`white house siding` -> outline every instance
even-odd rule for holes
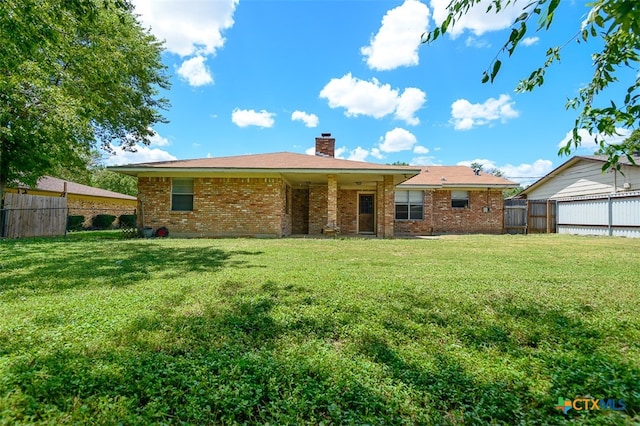
[[[546,199],[558,199],[589,195],[606,194],[631,190],[640,190],[640,168],[623,165],[622,170],[624,174],[612,170],[602,173],[602,161],[580,160],[574,165],[562,171],[527,194],[527,198],[531,200]],[[614,190],[614,180],[618,189]],[[625,188],[624,183],[628,184],[629,188]]]

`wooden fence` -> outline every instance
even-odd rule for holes
[[[67,199],[63,197],[53,197],[5,193],[4,200],[4,209],[0,211],[0,236],[11,238],[17,238],[43,236],[57,236],[65,234],[67,219]]]
[[[522,199],[506,199],[504,202],[504,232],[510,234],[525,234],[527,230],[527,207],[526,200]]]
[[[536,200],[514,199],[506,199],[504,209],[504,232],[511,234],[542,233],[555,233],[557,224],[557,203],[552,200]]]
[[[528,209],[527,228],[527,233],[555,233],[557,222],[556,218],[557,214],[557,203],[553,200],[527,200]]]

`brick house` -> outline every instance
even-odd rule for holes
[[[433,168],[383,165],[334,158],[335,139],[324,133],[316,142],[316,155],[278,153],[147,163],[110,167],[113,171],[138,177],[139,225],[152,228],[167,227],[173,236],[197,237],[202,236],[245,236],[278,237],[294,235],[314,235],[340,233],[344,235],[369,235],[386,238],[404,234],[429,234],[433,232],[502,232],[502,196],[497,203],[498,187],[513,187],[517,184],[498,178],[500,182],[475,175],[471,169],[466,168],[476,179],[456,188],[471,190],[466,204],[460,208],[468,211],[444,214],[444,200],[450,201],[449,186],[433,183],[430,179]],[[417,192],[422,193],[422,218],[418,219]],[[449,168],[451,178],[465,174],[456,168]],[[462,226],[454,218],[470,222],[468,227]],[[481,220],[474,217],[478,212],[484,212]],[[480,203],[487,211],[481,211]],[[404,203],[402,195],[408,197]]]
[[[422,168],[420,173],[397,186],[396,191],[396,212],[395,235],[415,235],[485,233],[498,234],[503,232],[504,214],[503,189],[518,187],[517,183],[464,166],[431,166]]]

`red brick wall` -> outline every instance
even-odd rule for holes
[[[433,232],[432,215],[433,195],[433,191],[424,191],[424,201],[423,220],[395,220],[395,235],[431,235]],[[395,207],[395,201],[394,203],[394,209]],[[395,218],[395,211],[394,216]]]
[[[327,203],[328,191],[327,186],[311,186],[309,189],[309,234],[320,234],[322,229],[327,223]]]
[[[194,192],[193,211],[187,212],[171,211],[171,178],[148,178],[140,177],[138,181],[138,187],[143,206],[144,226],[158,227],[165,226],[169,229],[170,235],[181,236],[277,236],[288,235],[291,230],[291,222],[284,213],[285,207],[285,183],[279,178],[194,178]]]
[[[137,205],[136,201],[130,202],[120,202],[114,199],[114,201],[107,200],[101,201],[94,199],[77,198],[71,194],[67,194],[67,206],[69,210],[69,215],[81,215],[85,216],[85,221],[82,226],[89,227],[92,225],[92,218],[97,215],[102,214],[107,214],[117,216],[113,224],[118,226],[118,217],[121,215],[130,215],[135,213]]]
[[[309,234],[309,190],[305,188],[306,189],[292,189],[292,234]]]
[[[502,192],[498,190],[488,191],[469,191],[469,208],[451,208],[451,192],[444,190],[435,191],[425,191],[424,221],[395,221],[395,235],[457,234],[476,233],[485,233],[498,234],[503,232],[504,208]],[[483,211],[483,208],[489,208],[488,212]]]
[[[338,190],[338,216],[339,220],[338,225],[342,234],[355,234],[358,232],[357,227],[358,201],[358,190]]]
[[[291,186],[282,181],[282,221],[281,226],[282,236],[288,236],[292,234],[292,190]]]

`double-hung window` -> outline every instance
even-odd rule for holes
[[[172,178],[172,187],[171,210],[174,211],[193,211],[193,178]]]
[[[395,193],[395,220],[423,220],[424,202],[424,192],[416,190],[397,190]]]
[[[455,190],[451,192],[451,208],[469,208],[469,191],[464,191]]]

